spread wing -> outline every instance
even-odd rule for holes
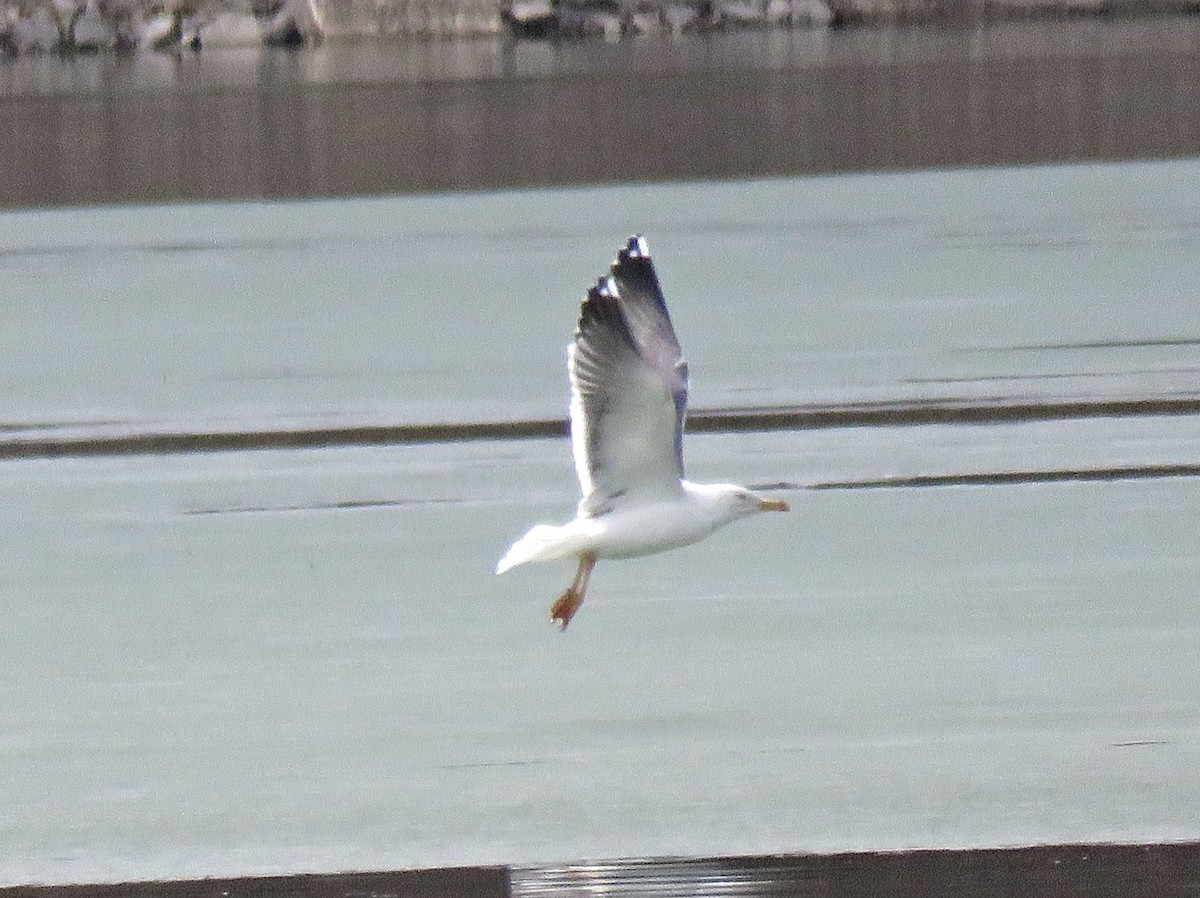
[[[574,460],[583,498],[578,513],[595,517],[609,510],[625,496],[642,497],[677,493],[683,476],[682,437],[687,400],[688,372],[653,267],[646,240],[634,235],[619,252],[609,274],[592,286],[583,302],[575,339],[568,351],[568,369],[572,393],[570,411]]]

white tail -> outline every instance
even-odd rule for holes
[[[532,528],[511,546],[496,567],[496,573],[501,574],[517,566],[536,561],[551,560],[564,557],[569,553],[564,551],[562,527],[540,524]]]

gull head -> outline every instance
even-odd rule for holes
[[[721,517],[727,522],[765,511],[789,511],[791,506],[784,500],[765,496],[747,488],[733,484],[706,484],[704,485],[690,485],[703,495],[705,503],[720,509]]]

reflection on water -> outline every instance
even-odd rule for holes
[[[731,898],[766,898],[795,895],[797,887],[808,881],[802,859],[739,858],[717,859],[681,859],[631,859],[589,863],[579,862],[570,865],[517,868],[512,871],[511,895],[515,898],[591,898],[597,896],[642,896],[649,898],[670,898],[674,896],[727,896]]]
[[[302,877],[240,878],[116,885],[16,888],[10,898],[126,898],[131,894],[173,898],[219,895],[228,898],[257,898],[265,893],[287,895],[303,893],[308,898],[351,898],[402,895],[406,898],[813,898],[859,898],[882,895],[892,898],[928,898],[933,895],[960,894],[967,883],[973,898],[1007,898],[1019,894],[1052,894],[1066,898],[1106,894],[1114,882],[1120,883],[1120,898],[1149,898],[1188,893],[1200,850],[1200,843],[1131,845],[1073,844],[1012,848],[805,855],[801,854],[703,858],[630,858],[534,866],[453,867],[361,873],[310,874]]]
[[[212,198],[286,197],[501,188],[615,181],[787,175],[810,172],[1186,155],[1197,151],[1200,20],[1168,16],[948,26],[752,31],[617,43],[515,42],[495,37],[475,40],[333,43],[296,54],[262,48],[169,55],[22,58],[0,66],[0,99],[8,126],[0,132],[0,206]]]
[[[517,78],[602,77],[619,72],[651,77],[672,73],[712,74],[769,70],[817,70],[869,66],[913,66],[937,62],[946,67],[1015,65],[1037,59],[1049,75],[1062,61],[1106,60],[1118,54],[1187,58],[1195,53],[1200,24],[1193,15],[1147,17],[1052,19],[930,26],[868,26],[830,30],[786,29],[720,31],[679,36],[670,40],[634,40],[617,43],[517,41],[500,38],[335,42],[295,51],[266,47],[220,47],[199,53],[90,54],[64,58],[50,53],[6,61],[0,68],[0,99],[98,93],[123,95],[165,91],[198,92],[234,88],[293,89],[312,86],[397,85]]]
[[[1177,845],[1131,846],[1072,845],[965,851],[920,851],[890,854],[859,853],[836,856],[771,856],[753,857],[630,859],[512,869],[510,895],[514,898],[601,898],[608,895],[629,898],[691,898],[695,896],[741,898],[853,898],[886,895],[890,898],[927,898],[934,895],[969,894],[975,898],[999,898],[1021,894],[1055,894],[1070,898],[1104,890],[1119,880],[1123,898],[1154,898],[1178,888],[1187,889],[1192,881],[1188,873],[1200,851],[1200,843]]]

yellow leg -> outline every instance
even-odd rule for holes
[[[590,576],[596,562],[596,556],[589,553],[580,556],[579,564],[571,586],[552,604],[550,611],[551,620],[559,624],[560,630],[565,630],[582,603]]]

